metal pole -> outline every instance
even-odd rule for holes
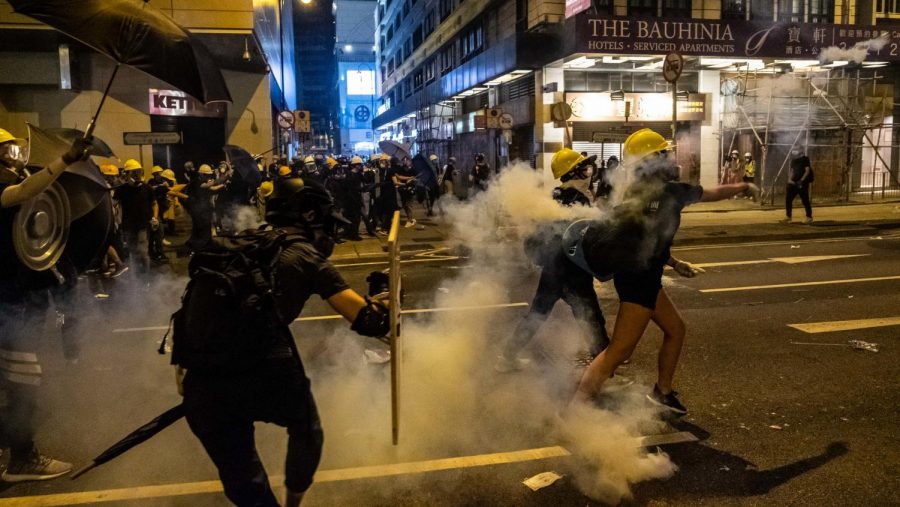
[[[673,150],[677,149],[676,131],[677,127],[677,79],[672,82],[672,134]]]
[[[85,131],[84,137],[85,139],[89,138],[92,134],[96,125],[96,121],[104,104],[120,66],[121,65],[117,63],[113,71],[102,96],[96,112],[92,118]]]

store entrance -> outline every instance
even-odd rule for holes
[[[225,128],[225,119],[219,118],[151,115],[151,131],[156,132],[182,132],[182,142],[178,145],[153,145],[153,164],[172,169],[181,178],[185,161],[192,161],[196,168],[205,163],[214,166],[225,157],[221,147],[226,143]]]

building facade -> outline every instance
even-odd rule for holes
[[[336,0],[336,40],[334,51],[337,61],[338,111],[339,127],[336,153],[370,155],[374,152],[376,146],[372,122],[375,110],[375,81],[376,69],[374,28],[375,0]]]
[[[818,167],[815,194],[844,197],[875,185],[896,185],[900,138],[894,125],[899,33],[894,2],[839,0],[603,0],[562,2],[526,0],[504,2],[397,0],[379,2],[377,20],[380,102],[375,124],[379,137],[411,143],[415,148],[468,159],[473,151],[484,151],[498,165],[515,158],[546,168],[554,152],[565,145],[606,158],[621,155],[621,142],[638,128],[654,128],[675,141],[683,178],[706,184],[722,181],[723,156],[733,150],[754,155],[762,183],[777,193],[783,184],[792,147],[806,150]],[[671,51],[684,56],[683,70],[675,86],[663,79],[663,58]],[[677,111],[673,133],[673,104]]]
[[[119,70],[97,124],[95,135],[109,144],[119,159],[136,158],[147,167],[156,164],[180,171],[184,162],[215,163],[225,158],[221,148],[225,144],[239,145],[251,153],[281,152],[291,149],[276,134],[272,120],[279,109],[293,109],[297,106],[291,23],[281,24],[282,19],[292,19],[292,2],[239,0],[196,1],[152,0],[150,4],[173,18],[206,46],[221,68],[233,100],[230,104],[201,105],[165,83],[131,68],[123,67]],[[32,19],[14,13],[8,3],[0,0],[0,60],[4,69],[16,68],[18,72],[0,72],[0,125],[20,136],[27,135],[26,122],[42,127],[86,128],[115,65],[112,60]],[[125,144],[123,132],[179,132],[182,140],[176,144],[142,146]]]
[[[302,151],[328,153],[335,151],[335,133],[338,127],[337,108],[337,69],[334,51],[336,32],[335,20],[336,4],[331,2],[314,0],[310,4],[297,5],[294,15],[296,65],[299,77],[297,83],[299,109],[309,111],[311,132],[302,140]]]

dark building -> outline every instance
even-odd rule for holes
[[[294,12],[294,33],[296,65],[298,74],[297,85],[299,109],[310,111],[311,134],[308,141],[304,143],[303,151],[310,150],[328,152],[334,151],[334,133],[338,126],[336,106],[338,102],[337,95],[337,69],[334,51],[336,38],[334,7],[333,2],[315,1],[307,5],[299,5]]]

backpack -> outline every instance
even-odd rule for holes
[[[273,290],[274,284],[273,271],[280,254],[291,243],[307,240],[304,235],[279,229],[265,230],[247,230],[237,235],[216,237],[203,250],[196,252],[189,262],[188,271],[190,279],[183,295],[181,308],[172,315],[172,362],[186,369],[220,373],[234,373],[251,369],[263,359],[280,337],[288,337],[287,343],[294,349],[289,329],[279,316],[274,303]],[[164,353],[167,334],[160,346],[159,352]]]

